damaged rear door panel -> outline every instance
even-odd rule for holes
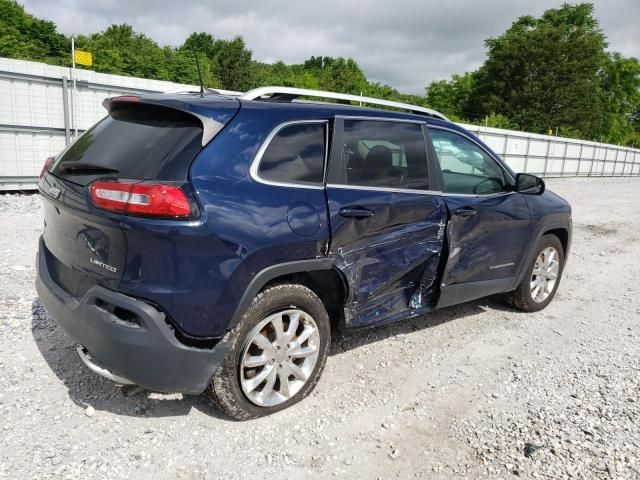
[[[333,238],[330,256],[349,284],[350,291],[345,310],[347,315],[346,322],[347,327],[358,327],[395,319],[398,315],[402,316],[409,310],[426,310],[432,307],[436,297],[438,267],[443,246],[446,208],[439,197],[419,194],[399,193],[383,194],[358,190],[353,191],[329,186],[328,190],[330,215],[332,219]],[[357,205],[372,211],[374,215],[368,218],[353,219],[340,216],[341,205]]]
[[[395,320],[430,309],[435,305],[441,252],[443,248],[447,214],[446,206],[440,195],[429,192],[428,167],[425,140],[420,123],[358,119],[340,119],[336,120],[336,131],[327,188],[327,195],[332,237],[329,255],[347,280],[349,292],[345,308],[345,327],[360,327]]]

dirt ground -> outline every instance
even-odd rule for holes
[[[117,386],[87,370],[77,356],[71,340],[65,338],[38,302],[34,287],[34,256],[42,222],[38,196],[0,195],[0,478],[151,478],[155,479],[316,478],[588,478],[623,479],[640,478],[640,217],[640,178],[549,180],[548,187],[571,201],[574,212],[574,242],[557,298],[542,312],[528,315],[507,309],[495,297],[449,308],[420,318],[335,340],[321,381],[312,396],[292,408],[267,418],[238,424],[220,416],[205,397],[140,393],[126,398]]]

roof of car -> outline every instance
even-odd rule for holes
[[[451,125],[450,121],[415,113],[382,108],[335,103],[300,100],[289,102],[270,100],[243,100],[233,96],[214,94],[206,94],[203,98],[198,94],[174,94],[170,95],[144,95],[142,99],[157,102],[175,104],[181,103],[185,106],[190,105],[201,111],[201,109],[215,109],[225,104],[234,103],[240,101],[244,109],[271,110],[298,112],[305,111],[312,113],[316,116],[329,115],[357,116],[362,117],[379,117],[410,120],[418,122],[424,122]]]
[[[266,86],[253,89],[243,94],[239,94],[239,98],[243,100],[269,99],[279,101],[294,101],[302,97],[309,98],[317,98],[337,100],[343,102],[354,102],[360,105],[367,104],[394,108],[432,117],[448,120],[442,113],[424,106],[391,100],[352,94],[291,87],[273,86]]]
[[[172,102],[181,102],[201,108],[219,106],[220,102],[231,101],[241,101],[244,107],[263,105],[267,105],[269,109],[292,109],[298,111],[302,109],[335,113],[337,111],[344,115],[371,116],[379,116],[383,112],[385,117],[392,117],[410,119],[422,122],[427,118],[434,118],[449,121],[447,117],[435,110],[420,105],[416,105],[389,100],[334,92],[296,88],[291,87],[267,86],[257,88],[244,93],[231,91],[206,89],[201,93],[192,89],[171,91],[161,96],[157,95],[145,95],[145,100],[162,101],[160,97]],[[341,103],[311,100],[315,98],[326,100],[330,99]],[[391,111],[398,114],[391,116]],[[373,105],[373,108],[365,105]]]
[[[285,102],[265,100],[240,100],[244,108],[264,110],[264,109],[285,111],[286,110],[298,112],[303,111],[311,112],[321,115],[334,115],[368,117],[376,117],[393,118],[411,120],[419,122],[424,122],[432,119],[433,117],[395,110],[345,104],[324,102],[317,102],[301,100],[292,102]]]

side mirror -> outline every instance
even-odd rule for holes
[[[544,181],[540,178],[533,175],[528,174],[524,173],[520,173],[516,175],[515,182],[515,191],[521,193],[525,194],[538,195],[542,194],[545,190],[545,185]]]

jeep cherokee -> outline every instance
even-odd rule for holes
[[[264,87],[242,94],[166,94],[114,97],[103,102],[109,114],[45,164],[38,186],[44,200],[44,230],[39,243],[37,289],[43,304],[64,331],[78,343],[79,356],[90,369],[120,384],[134,384],[153,391],[198,394],[207,390],[226,413],[238,419],[254,418],[286,408],[308,395],[316,385],[327,358],[332,332],[346,332],[397,321],[492,294],[502,294],[511,306],[531,313],[547,306],[556,293],[571,242],[571,212],[568,203],[546,189],[543,180],[528,174],[516,174],[486,144],[436,111],[418,106],[331,93],[280,87]],[[380,109],[344,104],[353,100],[394,109]],[[343,103],[309,102],[314,97],[337,99]]]

